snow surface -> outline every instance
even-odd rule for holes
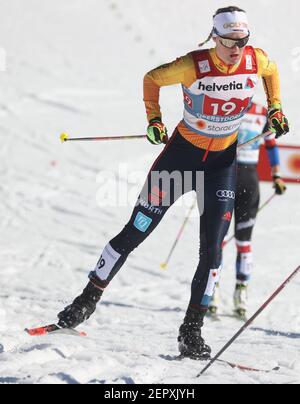
[[[127,165],[127,171],[140,170],[142,179],[161,149],[142,141],[112,143],[59,144],[59,134],[64,130],[75,136],[144,134],[146,123],[142,94],[142,79],[147,70],[193,50],[210,32],[212,12],[227,2],[213,0],[208,3],[197,0],[154,0],[147,2],[136,0],[1,0],[0,46],[1,50],[0,97],[1,136],[0,151],[0,222],[1,234],[0,267],[0,383],[224,383],[228,384],[299,383],[300,357],[299,277],[292,282],[276,300],[226,353],[223,358],[266,369],[281,365],[281,371],[267,374],[245,373],[217,364],[201,379],[194,378],[203,365],[188,360],[181,362],[167,360],[177,354],[177,334],[189,300],[190,284],[197,263],[199,222],[197,215],[190,221],[168,270],[162,272],[160,265],[167,255],[188,208],[174,207],[157,230],[130,258],[109,289],[93,318],[81,328],[89,334],[88,338],[54,336],[32,339],[23,332],[24,327],[41,325],[55,321],[57,313],[81,291],[105,244],[121,230],[131,214],[132,206],[100,206],[99,182],[104,171],[114,172],[126,186],[128,180],[119,164]],[[255,311],[299,264],[299,186],[292,185],[285,197],[277,198],[259,217],[254,244],[256,266],[251,287],[251,311]],[[283,101],[293,129],[291,136],[282,142],[300,144],[300,138],[295,129],[300,123],[298,104],[300,75],[299,2],[292,0],[283,3],[277,0],[262,0],[258,2],[235,1],[248,10],[253,27],[253,44],[267,50],[277,61],[281,70]],[[204,335],[216,353],[242,324],[225,316],[219,324],[207,319]],[[162,106],[166,123],[171,130],[182,116],[182,98],[179,86],[162,90]],[[231,314],[234,282],[234,245],[226,253],[222,294],[224,314]],[[139,187],[137,179],[129,180],[132,199],[137,196]],[[271,184],[262,184],[262,198],[267,199],[272,193]],[[261,90],[257,99],[263,101]]]

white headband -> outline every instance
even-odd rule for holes
[[[234,33],[243,33],[248,36],[249,32],[249,27],[248,20],[247,16],[245,12],[233,11],[235,12],[227,12],[219,14],[214,17],[214,36],[222,36]]]

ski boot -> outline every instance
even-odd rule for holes
[[[211,352],[211,348],[207,345],[201,335],[201,330],[203,323],[204,314],[189,308],[187,312],[185,317],[184,322],[180,327],[178,340],[179,345],[179,349],[181,356],[195,360],[204,361],[210,359]]]
[[[241,282],[236,283],[236,287],[234,295],[234,313],[236,317],[243,321],[246,321],[247,319],[248,296],[248,287],[247,283]]]
[[[81,295],[76,298],[72,304],[66,307],[63,311],[58,314],[58,320],[59,318],[58,326],[62,328],[75,328],[82,323],[90,318],[93,313],[95,312],[97,304],[101,298],[103,293],[103,289],[100,289],[98,285],[97,285],[100,281],[93,275],[90,276],[90,281],[86,287]]]

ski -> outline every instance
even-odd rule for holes
[[[36,328],[32,328],[30,329],[26,328],[25,331],[28,334],[33,337],[44,336],[50,334],[61,334],[75,336],[85,337],[88,335],[84,332],[80,332],[74,329],[68,328],[62,328],[55,324],[51,324],[51,325],[44,326]]]
[[[217,362],[230,367],[233,369],[237,369],[244,372],[266,373],[269,373],[280,370],[280,367],[275,367],[271,369],[268,370],[264,369],[260,369],[243,365],[233,362],[225,360],[218,359]],[[163,357],[167,360],[175,360],[180,361],[185,359],[198,360],[194,358],[189,358],[185,356],[179,355],[180,356],[173,357],[173,358],[169,356],[167,357]],[[197,360],[204,363],[208,361],[203,361]]]
[[[231,367],[231,368],[240,370],[244,372],[249,372],[266,373],[270,373],[274,371],[279,371],[280,369],[280,367],[275,367],[272,369],[267,370],[263,369],[258,369],[251,367],[246,366],[231,362],[224,360],[218,359],[217,362],[225,364]]]

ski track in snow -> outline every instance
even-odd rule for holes
[[[187,52],[209,31],[211,14],[221,4],[214,0],[203,14],[203,30],[197,17],[194,24],[184,24],[180,16],[186,11],[186,4],[175,0],[176,6],[171,11],[168,1],[154,0],[148,4],[137,0],[119,1],[77,0],[71,3],[65,0],[53,0],[46,9],[36,0],[27,0],[25,8],[14,0],[3,4],[4,23],[0,27],[2,45],[9,54],[7,72],[1,73],[0,218],[1,239],[0,260],[0,384],[54,384],[103,383],[122,384],[156,383],[299,384],[300,350],[299,279],[295,280],[224,355],[224,359],[264,369],[280,366],[280,371],[268,373],[245,373],[217,363],[200,380],[195,377],[204,365],[190,360],[176,361],[178,329],[182,321],[189,298],[191,280],[197,264],[198,250],[198,217],[194,214],[167,271],[161,271],[160,265],[167,255],[188,208],[174,207],[167,215],[160,227],[131,257],[105,294],[103,301],[93,318],[81,327],[89,334],[87,338],[57,335],[35,338],[27,336],[23,330],[55,321],[57,313],[81,291],[105,244],[120,231],[130,217],[132,207],[98,207],[96,197],[99,187],[96,178],[99,173],[110,170],[126,185],[127,177],[118,171],[118,163],[128,164],[129,173],[136,169],[146,173],[161,150],[141,141],[91,144],[60,144],[58,135],[64,130],[75,136],[134,134],[144,134],[146,122],[141,92],[143,74],[151,68]],[[256,267],[250,290],[251,312],[255,311],[299,264],[299,187],[290,185],[287,196],[274,200],[272,209],[266,210],[258,219],[254,242]],[[231,317],[234,282],[234,245],[226,250],[222,285],[223,321],[217,322],[207,319],[204,335],[215,353],[243,325]],[[291,72],[291,65],[282,62],[282,52],[290,52],[285,43],[272,45],[271,27],[268,37],[257,29],[257,42],[272,52],[281,69],[286,108],[295,126],[300,123],[296,103],[298,74]],[[182,110],[180,89],[163,89],[162,106],[170,130],[181,118]],[[256,6],[237,0],[239,5],[249,10],[253,24],[260,24],[263,12],[257,13]],[[281,23],[281,11],[292,13],[278,3],[273,17]],[[270,184],[262,184],[262,199],[268,198],[272,191]],[[157,32],[152,30],[152,18],[166,21]],[[200,11],[199,1],[189,0],[190,6]],[[295,132],[286,142],[300,143]],[[137,187],[136,181],[129,179],[129,187]],[[294,1],[290,10],[299,9],[299,4]],[[290,59],[290,53],[285,53],[284,60]],[[265,0],[261,7],[269,7]],[[296,12],[289,17],[295,20]],[[8,27],[15,26],[13,33]]]

